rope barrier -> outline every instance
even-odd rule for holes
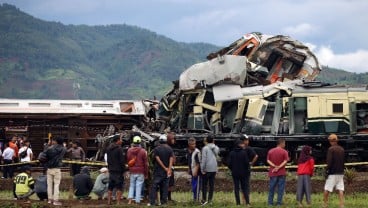
[[[90,162],[75,161],[71,160],[62,160],[62,163],[67,164],[78,164],[82,165],[97,166],[106,166],[106,163],[98,161]],[[15,163],[7,164],[0,165],[0,167],[11,166],[21,166],[29,164],[35,164],[40,163],[39,160],[32,160],[34,161],[26,162],[19,162]]]
[[[106,162],[96,161],[89,161],[85,162],[72,160],[63,160],[61,161],[65,164],[76,164],[92,166],[106,166]],[[34,164],[41,163],[37,160],[32,160],[34,161],[26,162],[22,162],[0,165],[0,167],[11,166],[20,166],[30,164]],[[357,166],[368,165],[368,162],[357,162],[353,163],[345,163],[345,166]],[[268,170],[270,166],[254,166],[250,168],[252,169],[250,170]],[[173,167],[177,170],[185,170],[189,168],[186,166],[175,166]],[[288,165],[284,168],[289,169],[297,169],[298,165]],[[320,164],[313,167],[318,168],[323,168],[327,166],[326,164]],[[224,170],[229,169],[225,166],[221,166],[217,169],[222,170]]]

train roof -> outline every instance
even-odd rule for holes
[[[58,100],[36,99],[12,99],[0,98],[0,114],[75,114],[98,115],[134,115],[141,116],[145,115],[145,107],[142,101],[136,100]]]

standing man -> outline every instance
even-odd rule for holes
[[[196,147],[196,139],[192,137],[188,139],[188,156],[187,154],[188,162],[188,172],[191,176],[191,186],[193,194],[193,200],[195,201],[199,200],[200,180],[201,171],[200,170],[200,162],[201,154],[200,150]]]
[[[218,166],[217,159],[219,152],[219,147],[214,144],[214,137],[212,134],[207,136],[206,141],[207,144],[202,148],[202,151],[201,156],[202,156],[200,165],[202,173],[202,205],[204,205],[208,203],[211,203],[213,198],[214,187],[215,177],[218,170]],[[209,186],[208,198],[208,202],[207,199],[207,186]]]
[[[249,191],[246,190],[246,184],[249,180],[250,174],[249,161],[247,153],[244,149],[244,141],[238,139],[235,143],[235,149],[230,152],[228,162],[228,166],[231,171],[234,185],[234,192],[236,201],[236,205],[240,205],[239,189],[239,185],[242,191],[243,195],[246,200],[246,206],[249,206]]]
[[[1,178],[12,178],[13,176],[13,170],[14,170],[12,165],[15,156],[15,152],[13,148],[9,147],[9,146],[6,142],[4,145],[4,152],[2,154],[3,159],[4,163],[4,165],[10,165],[8,166],[4,166],[3,171],[3,177]]]
[[[163,134],[160,136],[159,141],[160,144],[153,150],[154,162],[154,167],[152,183],[149,195],[150,202],[148,206],[156,206],[156,194],[159,187],[161,195],[160,196],[160,201],[162,205],[167,203],[168,198],[168,194],[169,178],[172,173],[172,167],[174,158],[174,154],[172,149],[167,143],[167,136]]]
[[[344,207],[344,179],[343,181],[344,173],[344,164],[345,156],[344,149],[339,145],[338,144],[338,138],[336,134],[331,134],[328,138],[329,144],[330,142],[331,147],[329,147],[327,154],[327,169],[326,169],[328,177],[327,178],[324,189],[324,207],[328,207],[328,201],[329,193],[333,191],[334,187],[339,193],[339,207],[342,208]]]
[[[82,147],[79,146],[77,141],[73,141],[72,143],[72,147],[67,150],[67,154],[68,153],[71,160],[76,161],[84,161],[85,159],[85,153]],[[79,164],[71,164],[71,176],[73,176],[80,173],[81,167],[81,165]]]
[[[256,162],[258,158],[258,154],[255,152],[253,148],[249,146],[249,138],[246,134],[242,134],[240,138],[242,140],[243,140],[244,145],[244,149],[247,154],[249,161],[249,176],[246,176],[245,179],[246,179],[245,184],[245,189],[246,193],[244,194],[245,198],[244,197],[245,203],[245,204],[250,205],[250,180],[251,166],[253,166]]]
[[[20,161],[23,162],[31,162],[33,158],[33,154],[32,150],[30,146],[30,141],[28,140],[24,140],[23,143],[24,145],[19,150]],[[26,153],[23,153],[24,152]],[[25,157],[22,157],[23,156]]]
[[[56,206],[60,206],[62,205],[60,201],[59,200],[59,187],[61,179],[61,174],[62,160],[66,152],[66,150],[64,146],[63,145],[63,140],[65,140],[61,137],[57,137],[54,139],[52,139],[52,146],[48,147],[45,153],[46,155],[47,161],[45,165],[47,169],[47,184],[48,202],[49,204],[54,203],[52,204]]]
[[[285,139],[281,138],[277,140],[277,147],[270,149],[267,155],[267,162],[270,166],[269,171],[270,182],[269,187],[268,204],[269,206],[273,206],[273,201],[275,189],[277,186],[277,205],[281,207],[285,188],[286,178],[286,171],[285,166],[289,160],[288,152],[284,149],[285,147]]]
[[[9,140],[9,147],[13,149],[14,151],[14,161],[17,162],[18,162],[18,157],[19,149],[17,143],[18,136],[16,135],[14,135],[11,140],[10,142]]]
[[[129,199],[128,204],[132,204],[132,200],[134,196],[135,199],[135,204],[140,204],[141,199],[141,195],[144,182],[144,181],[148,176],[148,164],[147,151],[141,147],[140,143],[141,145],[142,140],[140,136],[134,136],[133,139],[133,145],[132,147],[128,149],[127,155],[127,159],[129,168],[130,176],[130,184],[128,198]]]
[[[174,166],[176,162],[176,157],[177,156],[173,155],[173,160],[171,176],[169,178],[168,196],[168,201],[173,201],[172,198],[172,192],[174,188],[175,182],[175,177],[174,175],[175,173],[173,165]],[[170,147],[172,147],[176,144],[175,134],[171,132],[167,134],[167,142]]]
[[[121,200],[124,182],[124,174],[123,176],[125,169],[125,158],[123,153],[122,144],[122,140],[121,135],[116,135],[112,138],[112,142],[107,149],[107,160],[109,173],[108,198],[108,204],[111,205],[112,199],[112,193],[114,189],[117,189],[116,193],[117,203],[119,206],[121,204]]]

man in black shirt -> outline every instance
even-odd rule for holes
[[[161,204],[166,204],[168,197],[168,186],[169,178],[172,173],[172,166],[174,158],[174,154],[172,149],[167,143],[167,135],[161,135],[159,139],[160,145],[156,147],[153,151],[154,161],[154,167],[152,183],[151,190],[149,196],[150,202],[148,206],[156,206],[156,195],[158,188],[160,188],[162,195],[160,196],[160,200]]]
[[[231,171],[234,185],[234,192],[236,201],[236,205],[240,205],[239,189],[239,185],[240,187],[246,200],[246,204],[249,205],[249,190],[247,194],[246,185],[246,181],[249,181],[250,172],[248,155],[244,149],[244,142],[238,139],[235,143],[235,149],[230,152],[228,160],[228,166]]]
[[[251,178],[250,172],[251,172],[250,168],[254,165],[258,158],[258,156],[257,154],[252,147],[249,146],[249,138],[247,135],[243,134],[240,138],[243,142],[244,146],[244,149],[247,154],[249,161],[249,175],[246,175],[245,178],[245,192],[244,197],[245,203],[249,205],[250,203],[250,176]]]
[[[112,197],[112,192],[114,188],[117,190],[116,195],[117,200],[117,204],[120,204],[121,200],[124,181],[124,176],[123,176],[125,169],[125,161],[126,161],[123,154],[122,144],[122,140],[120,136],[116,135],[112,138],[112,142],[107,149],[107,160],[109,173],[108,198],[108,203],[110,206]]]
[[[343,181],[344,173],[344,164],[345,156],[344,149],[339,145],[338,144],[338,139],[336,134],[333,134],[329,135],[328,140],[331,146],[328,150],[327,155],[327,171],[328,177],[325,184],[324,191],[324,207],[328,207],[328,201],[329,193],[333,191],[334,187],[339,193],[339,208],[344,207],[344,179]]]

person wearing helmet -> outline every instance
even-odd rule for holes
[[[152,182],[149,197],[150,202],[148,206],[156,206],[156,194],[159,186],[161,191],[160,200],[162,205],[167,203],[168,197],[168,193],[169,179],[172,173],[172,167],[174,158],[174,154],[172,149],[167,143],[167,136],[163,134],[159,138],[160,144],[153,150],[154,164],[154,168]]]
[[[136,204],[140,204],[141,199],[141,195],[144,181],[148,176],[148,166],[147,151],[141,147],[141,144],[142,140],[140,136],[134,136],[133,139],[133,145],[132,147],[128,149],[127,156],[128,165],[130,174],[130,184],[128,198],[128,204],[132,203],[133,196],[135,198],[135,202]]]
[[[28,200],[29,197],[33,194],[34,194],[34,180],[31,175],[31,168],[28,166],[22,166],[21,169],[21,173],[15,176],[13,186],[13,194],[15,198],[19,200],[21,199]]]

